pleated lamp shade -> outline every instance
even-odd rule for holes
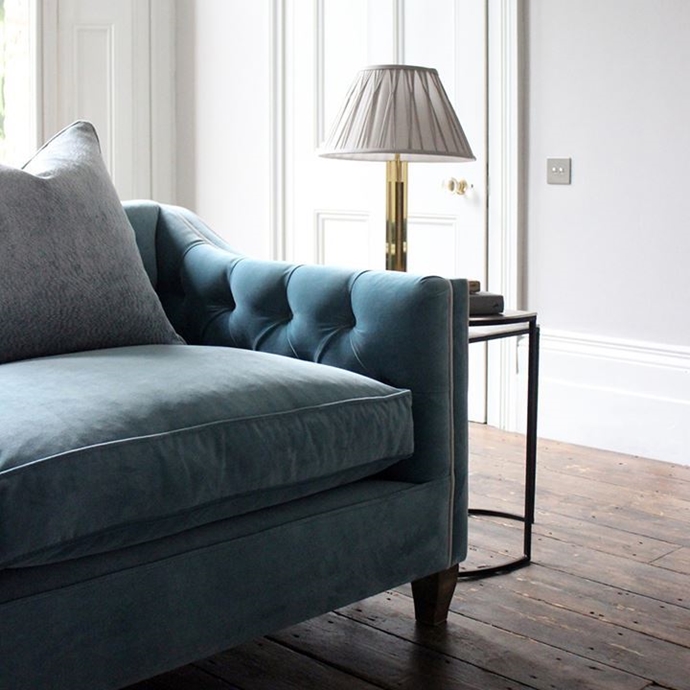
[[[443,160],[470,161],[475,159],[463,130],[435,69],[403,65],[381,65],[365,68],[359,72],[347,96],[328,138],[319,153],[323,157],[362,160],[386,161],[398,156],[401,161],[439,162]]]

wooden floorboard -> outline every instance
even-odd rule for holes
[[[340,614],[352,617],[361,623],[371,625],[406,639],[415,639],[417,643],[436,650],[448,656],[484,669],[488,668],[504,679],[499,687],[505,687],[508,679],[523,683],[528,687],[582,689],[595,690],[614,687],[622,690],[644,687],[639,678],[625,672],[537,641],[526,636],[465,615],[461,612],[464,595],[456,596],[447,627],[440,629],[416,629],[411,615],[413,602],[401,592],[397,591],[367,600],[366,606],[357,605],[341,610]]]
[[[387,592],[132,687],[137,690],[459,690],[690,690],[690,467],[543,440],[538,451],[537,506],[532,565],[514,572],[481,580],[459,581],[447,625],[434,629],[415,626],[409,586]],[[476,506],[519,512],[523,502],[524,437],[473,424],[471,431],[471,503]],[[467,567],[494,565],[520,554],[521,523],[502,519],[472,518]]]

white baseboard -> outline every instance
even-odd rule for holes
[[[541,340],[538,433],[541,437],[673,462],[690,466],[690,348],[686,347],[585,335],[559,331],[542,330]],[[524,379],[526,368],[526,343],[520,343],[520,378]],[[524,421],[524,409],[519,420]]]

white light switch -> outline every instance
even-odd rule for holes
[[[571,158],[547,158],[547,184],[571,184]]]

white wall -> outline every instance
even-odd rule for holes
[[[539,435],[690,464],[690,320],[687,306],[690,295],[690,180],[687,157],[690,152],[690,39],[690,3],[685,0],[531,0],[527,3],[528,73],[527,113],[528,129],[527,307],[538,310],[543,331]],[[572,185],[546,185],[546,157],[572,157]]]
[[[270,42],[269,1],[251,2],[247,0],[176,0],[177,34],[177,203],[195,210],[215,231],[224,236],[237,249],[258,258],[269,256],[270,190],[270,81],[269,76]],[[259,203],[245,204],[248,197]]]

